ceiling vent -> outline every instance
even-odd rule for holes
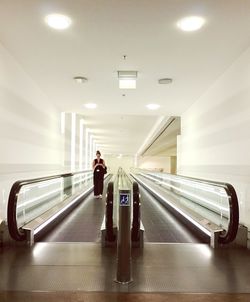
[[[159,79],[158,82],[160,84],[171,84],[173,81],[173,79],[169,78],[161,78],[163,79]]]
[[[72,79],[74,79],[76,83],[84,83],[88,81],[89,80],[85,77],[79,76],[77,76]]]

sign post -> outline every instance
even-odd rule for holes
[[[117,272],[116,281],[124,284],[128,283],[132,281],[131,272],[131,226],[130,228],[131,220],[131,190],[119,190],[119,228],[117,246],[117,257],[118,255]]]

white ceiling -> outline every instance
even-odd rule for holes
[[[53,1],[41,0],[0,0],[0,41],[48,96],[62,111],[74,111],[99,122],[99,128],[107,132],[110,128],[105,126],[112,116],[116,117],[114,126],[113,137],[119,136],[120,131],[132,133],[130,145],[121,140],[117,149],[123,149],[126,153],[135,152],[142,137],[156,121],[159,115],[179,116],[195,101],[200,97],[225,70],[250,44],[250,0],[140,0],[136,1],[132,0],[57,0]],[[189,15],[200,15],[206,18],[206,24],[202,30],[193,33],[181,32],[175,25],[179,19]],[[44,16],[50,13],[62,13],[71,17],[74,23],[68,30],[59,32],[48,28],[44,22]],[[118,89],[117,70],[138,70],[137,89],[128,91]],[[71,78],[79,75],[86,76],[90,80],[84,85],[77,85]],[[150,113],[144,106],[149,103],[157,103],[161,105],[161,110]],[[157,79],[170,76],[173,80],[172,85],[159,85]],[[87,110],[81,104],[91,102],[99,104],[97,110]],[[126,125],[118,118],[122,115],[131,117]],[[109,144],[104,134],[100,139],[105,144]],[[123,55],[127,55],[127,60],[123,60]],[[145,116],[138,121],[138,116]],[[134,144],[133,140],[139,143]]]
[[[156,116],[145,116],[123,115],[104,115],[99,117],[93,116],[86,116],[84,120],[88,128],[90,128],[94,141],[98,144],[98,148],[105,154],[116,155],[120,154],[125,155],[133,155],[139,150],[140,146],[144,143],[145,139],[150,131],[154,126],[156,122]]]

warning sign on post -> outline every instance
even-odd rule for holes
[[[120,193],[120,206],[130,206],[130,194],[126,193]]]

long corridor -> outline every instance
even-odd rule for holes
[[[142,0],[138,1],[102,0],[0,0],[0,283],[0,302],[222,302],[250,302],[250,79],[250,0]],[[100,194],[96,180],[102,180],[103,173],[105,182],[103,196],[97,199],[93,196]]]

